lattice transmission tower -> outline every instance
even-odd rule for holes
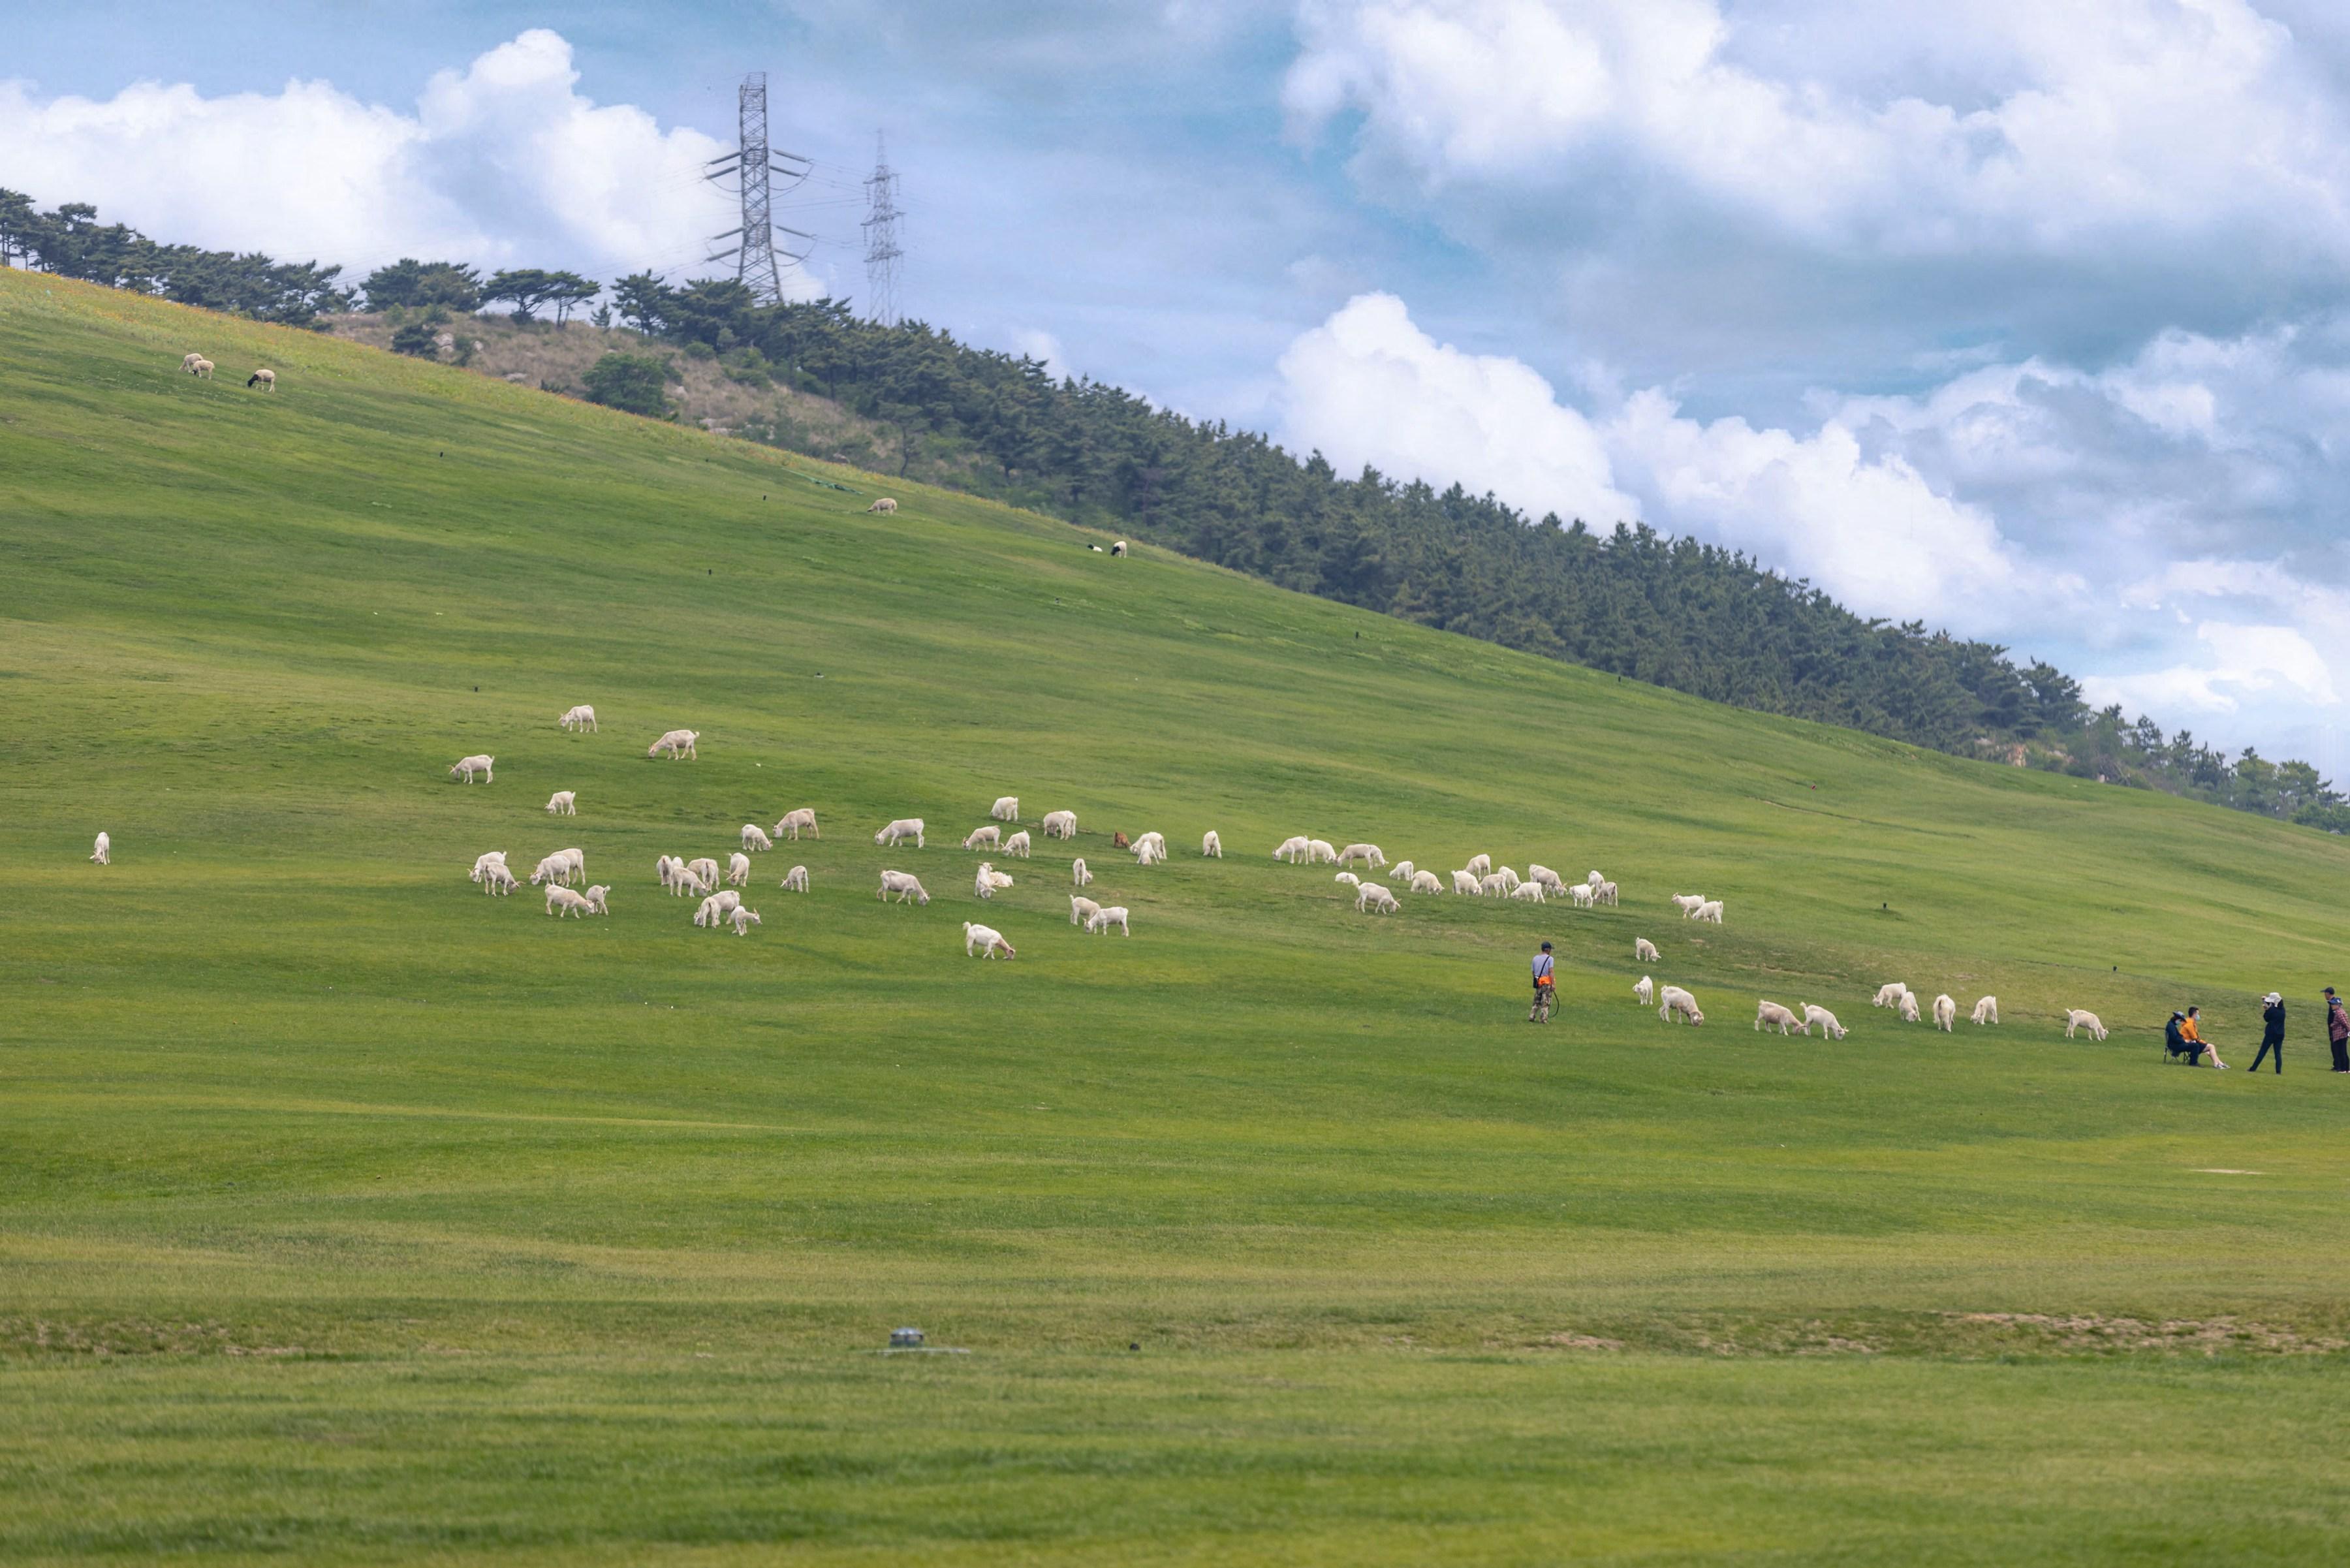
[[[784,299],[778,252],[794,266],[806,259],[806,251],[795,252],[775,243],[777,232],[810,243],[812,236],[773,222],[773,176],[781,175],[790,182],[785,192],[805,180],[812,164],[800,155],[772,150],[768,142],[766,72],[748,73],[738,90],[738,148],[709,162],[707,178],[716,183],[734,176],[739,190],[741,219],[738,228],[712,237],[712,244],[734,238],[737,244],[706,257],[709,262],[737,259],[737,278],[749,287],[758,304],[773,305]]]
[[[868,213],[861,225],[867,237],[868,313],[870,319],[882,326],[897,326],[900,320],[898,295],[898,265],[904,254],[899,240],[898,223],[902,213],[896,201],[897,174],[888,161],[885,138],[877,130],[877,162],[873,172],[865,182],[868,194]]]

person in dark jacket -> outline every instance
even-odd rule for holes
[[[2345,1015],[2343,1001],[2332,986],[2324,987],[2327,1009],[2326,1028],[2332,1053],[2334,1072],[2350,1074],[2350,1015]]]
[[[2273,1052],[2275,1073],[2281,1075],[2286,1012],[2279,992],[2270,992],[2263,999],[2263,1037],[2251,1071],[2257,1073],[2262,1064]]]

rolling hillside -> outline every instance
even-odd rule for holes
[[[2324,1073],[2316,987],[2340,981],[2350,846],[2253,817],[1742,712],[1308,598],[1149,550],[1114,561],[1070,525],[919,488],[878,520],[865,476],[336,341],[0,271],[0,1558],[345,1562],[2312,1562],[2350,1515],[2327,1449],[2350,1370],[2342,1080]],[[1385,920],[1357,916],[1325,868],[1275,867],[1266,852],[1299,831],[1450,869],[1477,852],[1619,879],[1624,907],[1598,912],[1421,897]],[[757,857],[750,936],[702,932],[652,879],[657,854],[712,855],[801,805],[824,835]],[[568,844],[613,890],[609,919],[557,921],[464,880],[481,849],[530,861]],[[2295,1008],[2286,1076],[2163,1069],[2158,1021],[2192,1000],[2241,1069],[2272,986]],[[1081,820],[982,907],[960,841],[1001,793]],[[1886,979],[2002,1002],[2002,1026],[1944,1037],[1866,1006]],[[1708,1009],[1703,1030],[1669,1029],[1629,1002],[1638,935]],[[1134,914],[1130,941],[1066,924],[1071,852]],[[1835,1008],[1849,1038],[1783,1041],[1748,1029],[1757,996]],[[1567,1016],[1543,1032],[1523,1022],[1525,956],[1555,940]],[[965,961],[960,922],[985,916],[1020,948],[1014,963]],[[1138,869],[1108,836],[1163,830],[1173,862]],[[927,909],[876,901],[882,866],[920,873]],[[900,1324],[969,1355],[873,1355]],[[1675,919],[1669,893],[1725,898],[1721,929]],[[925,816],[927,849],[877,850],[875,826]],[[671,726],[702,732],[698,763],[645,758]],[[2110,1040],[2063,1040],[2064,1006],[2101,1012]],[[495,784],[453,784],[450,762],[494,752]],[[601,733],[556,730],[585,701]]]

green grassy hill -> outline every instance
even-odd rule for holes
[[[218,1562],[806,1563],[2307,1563],[2337,1553],[2350,1511],[2331,1452],[2350,1372],[2344,1082],[2325,1073],[2315,987],[2340,979],[2350,849],[2305,829],[1739,712],[1352,611],[1148,551],[1114,561],[1066,524],[915,489],[893,519],[864,514],[877,481],[342,343],[0,271],[0,1560],[26,1563],[181,1554]],[[1443,872],[1479,852],[1619,880],[1617,910],[1415,897],[1391,919],[1357,916],[1329,874],[1267,858],[1287,834],[1368,840]],[[750,936],[702,932],[653,882],[657,854],[711,855],[802,805],[824,835],[757,857]],[[467,883],[473,856],[575,846],[613,892],[608,919],[559,921]],[[981,907],[959,841],[1002,793],[1081,819]],[[2002,1025],[1944,1037],[1866,1005],[1887,979],[2001,1002]],[[2192,999],[2239,1072],[2165,1070],[2158,1023]],[[1130,941],[1068,927],[1071,853],[1134,915]],[[1835,1008],[1849,1038],[1783,1041],[1748,1028],[1758,996]],[[2291,1072],[2250,1078],[2261,991],[2294,1004]],[[1524,959],[1541,937],[1559,943],[1564,1019],[1523,1023]],[[1628,997],[1643,971],[1697,992],[1708,1025],[1669,1029]],[[1020,948],[1014,963],[966,961],[959,925],[984,916]],[[927,909],[876,901],[882,866],[920,873]],[[1688,890],[1725,898],[1726,925],[1690,927],[1665,901]],[[969,1355],[873,1355],[899,1324]],[[1176,856],[1144,870],[1108,842],[1150,827]],[[698,763],[646,760],[671,726],[703,732]],[[877,850],[872,829],[927,818],[930,847]],[[2062,1039],[2064,1007],[2100,1011],[2110,1040]],[[494,752],[494,784],[452,783],[451,762]],[[556,729],[584,701],[601,733]]]

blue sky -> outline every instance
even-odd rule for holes
[[[1987,0],[1923,8],[1825,0],[1051,0],[1005,6],[815,0],[694,5],[304,4],[0,4],[0,183],[100,208],[161,236],[368,265],[408,253],[504,264],[692,272],[698,236],[732,224],[692,170],[732,135],[733,80],[747,67],[771,72],[775,140],[819,161],[786,222],[821,235],[805,287],[857,295],[858,182],[886,127],[910,213],[902,303],[933,323],[1357,463],[1490,489],[1531,511],[1631,518],[1741,547],[1871,612],[1993,638],[2089,678],[2094,694],[2214,739],[2350,771],[2340,729],[2350,678],[2341,448],[2350,431],[2350,20],[2305,0]]]

